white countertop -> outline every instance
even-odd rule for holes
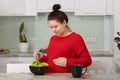
[[[15,74],[10,73],[12,74],[0,73],[0,80],[119,80],[120,78],[120,74],[85,74],[80,78],[73,78],[71,74],[72,73],[48,73],[44,75],[34,76],[36,75],[30,74],[23,74],[25,73],[21,74],[23,73],[17,74],[13,73]]]
[[[24,53],[22,53],[18,51],[13,51],[9,53],[2,53],[1,52],[0,57],[33,57],[33,51]],[[113,57],[113,54],[107,51],[90,51],[91,56],[96,57]]]

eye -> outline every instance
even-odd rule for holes
[[[51,30],[53,27],[50,26]]]
[[[54,28],[57,28],[57,26],[54,26]]]
[[[52,28],[57,28],[57,26],[51,26],[53,27],[49,27]]]

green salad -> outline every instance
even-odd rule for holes
[[[48,64],[44,62],[40,62],[36,60],[35,61],[34,60],[30,66],[39,67],[47,67],[48,65]]]

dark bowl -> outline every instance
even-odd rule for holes
[[[30,71],[35,75],[44,75],[48,68],[47,66],[45,67],[39,67],[29,66]]]

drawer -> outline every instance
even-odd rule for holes
[[[6,73],[6,67],[4,66],[0,66],[0,73]]]

